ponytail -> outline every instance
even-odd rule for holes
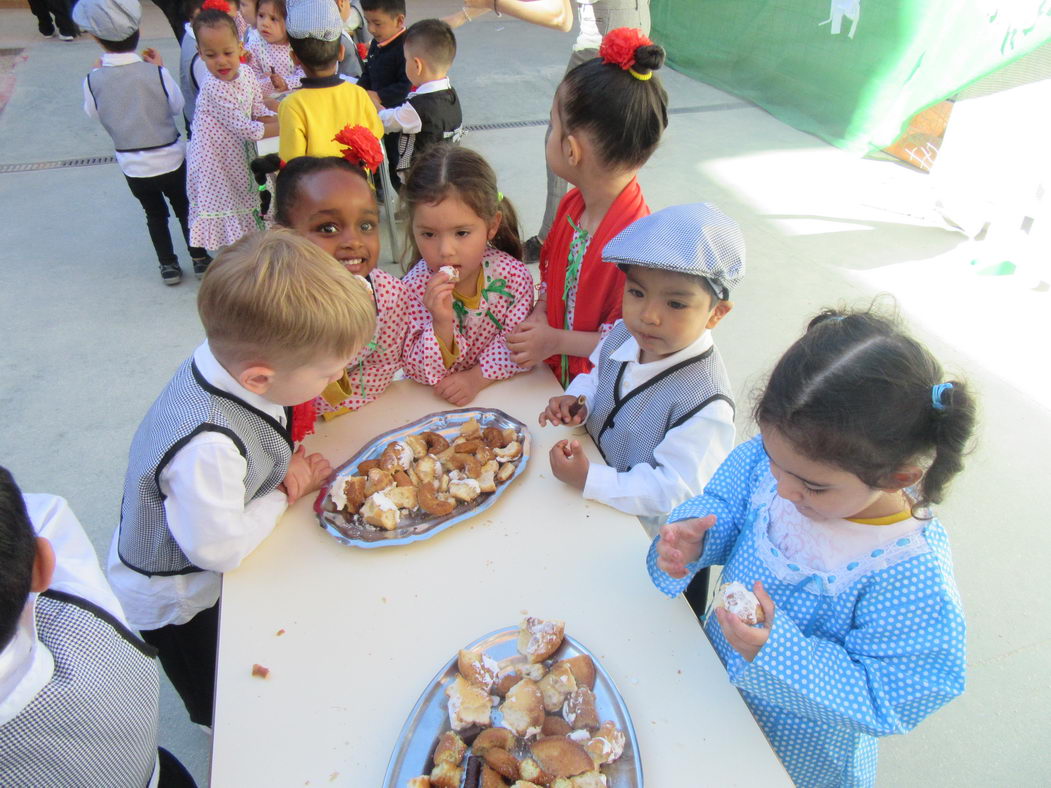
[[[950,381],[943,390],[936,392],[936,399],[932,400],[931,431],[934,453],[933,459],[921,483],[925,502],[940,503],[943,499],[946,488],[954,476],[963,469],[963,459],[967,454],[976,419],[976,405],[969,389],[963,382]]]
[[[516,211],[510,200],[505,197],[502,193],[498,193],[497,207],[501,215],[501,221],[494,236],[490,242],[491,246],[504,252],[519,260],[523,257],[523,247],[520,235],[519,223]]]
[[[271,153],[254,159],[250,163],[250,168],[255,181],[259,187],[260,197],[260,216],[265,217],[269,211],[272,197],[267,186],[267,176],[277,172],[281,169],[282,163],[280,157],[276,154]]]

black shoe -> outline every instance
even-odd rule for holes
[[[38,22],[38,29],[41,35],[47,38],[52,38],[55,33],[55,29],[53,24],[46,24],[43,22]]]
[[[170,286],[179,284],[182,279],[182,273],[181,268],[177,262],[173,263],[169,263],[161,264],[160,269],[162,280],[164,284]]]
[[[538,236],[532,236],[523,243],[523,258],[522,262],[529,263],[538,263],[543,242]]]
[[[197,279],[199,280],[203,278],[212,260],[211,256],[207,256],[202,258],[192,258],[193,271]]]

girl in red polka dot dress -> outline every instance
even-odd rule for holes
[[[243,52],[232,17],[221,11],[206,8],[192,21],[200,56],[210,72],[198,95],[187,153],[190,241],[191,246],[215,249],[231,244],[247,233],[262,228],[258,213],[257,191],[248,164],[256,156],[255,141],[277,133],[276,117],[264,107],[257,82],[249,71],[241,67],[239,59]],[[273,120],[257,120],[266,116]]]
[[[415,162],[400,193],[408,208],[415,251],[422,258],[402,280],[413,300],[412,324],[405,347],[404,364],[406,373],[415,380],[434,386],[436,393],[454,405],[465,406],[486,386],[525,370],[513,362],[506,341],[507,334],[515,330],[532,309],[535,289],[530,272],[520,260],[522,250],[514,208],[497,190],[495,172],[478,153],[461,147],[438,143]]]

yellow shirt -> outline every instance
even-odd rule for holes
[[[346,126],[363,125],[381,139],[383,135],[383,127],[373,103],[363,89],[336,76],[313,78],[305,78],[301,89],[297,90],[280,102],[278,112],[280,132],[279,143],[279,156],[285,162],[302,155],[319,156],[340,156],[343,146],[332,138]]]

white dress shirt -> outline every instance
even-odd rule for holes
[[[181,136],[173,144],[160,148],[142,151],[128,152],[115,152],[116,161],[124,174],[129,177],[151,177],[174,171],[183,163],[185,156],[185,143]],[[175,117],[179,117],[183,109],[184,101],[180,88],[167,69],[162,67],[161,76],[168,98],[169,112]],[[101,57],[102,68],[125,65],[143,60],[136,52],[111,53],[106,51]],[[98,119],[99,115],[86,78],[83,83],[84,111],[92,119]]]
[[[422,121],[415,109],[408,100],[396,107],[379,110],[379,116],[386,132],[401,132],[407,134],[415,134],[420,132],[422,128]],[[451,88],[451,84],[449,78],[444,78],[423,83],[415,88],[410,95],[421,95]]]
[[[287,507],[287,496],[277,489],[246,504],[244,482],[248,464],[230,438],[218,432],[204,431],[187,442],[174,456],[159,476],[168,527],[180,548],[193,564],[205,571],[169,576],[146,576],[123,564],[118,554],[119,528],[113,535],[106,571],[133,628],[150,631],[170,624],[183,624],[218,601],[221,587],[221,573],[233,569],[268,536]],[[284,408],[242,387],[217,361],[205,341],[192,355],[200,373],[210,384],[278,420],[283,426],[286,422]]]
[[[655,467],[643,462],[622,473],[601,462],[591,462],[584,490],[584,497],[639,516],[647,530],[655,532],[671,510],[688,499],[701,493],[705,485],[733,448],[735,437],[733,408],[723,399],[711,403],[681,425],[668,431],[654,451]],[[611,360],[627,363],[618,394],[622,397],[665,370],[689,358],[706,352],[714,344],[710,332],[706,330],[689,346],[663,359],[646,363],[639,362],[640,349],[634,338],[630,338],[611,353]],[[565,391],[566,395],[585,396],[590,408],[598,385],[598,363],[603,345],[607,340],[603,337],[589,358],[595,367],[591,372],[577,376]]]

